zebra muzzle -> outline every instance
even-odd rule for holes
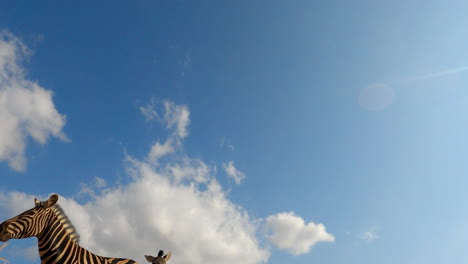
[[[5,242],[9,240],[10,239],[10,235],[8,231],[7,232],[8,223],[6,222],[2,222],[4,223],[0,224],[0,242]]]

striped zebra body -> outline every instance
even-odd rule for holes
[[[128,259],[104,257],[96,255],[85,249],[79,245],[79,236],[69,219],[63,211],[60,206],[56,204],[59,196],[53,195],[45,202],[39,202],[35,200],[35,207],[27,211],[0,224],[0,241],[5,242],[10,239],[19,239],[31,237],[37,237],[38,241],[39,253],[41,260],[41,264],[137,264],[134,260]]]

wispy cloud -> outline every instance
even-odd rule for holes
[[[155,164],[159,161],[159,159],[175,151],[174,141],[170,139],[169,139],[164,142],[165,143],[161,143],[158,141],[153,144],[147,158],[150,163]]]
[[[36,82],[27,79],[24,73],[26,71],[20,63],[23,58],[30,56],[30,52],[24,44],[15,36],[11,33],[6,31],[0,31],[0,122],[1,126],[0,133],[0,161],[7,161],[12,169],[19,171],[25,171],[27,160],[24,153],[26,148],[28,137],[41,144],[45,144],[50,137],[55,137],[68,142],[68,138],[62,130],[66,121],[66,117],[60,114],[56,109],[52,99],[52,92],[42,87]]]
[[[190,122],[190,113],[186,105],[177,105],[172,102],[168,100],[163,100],[162,102],[158,102],[153,100],[146,105],[141,107],[140,106],[140,111],[143,115],[148,121],[157,120],[164,124],[167,128],[172,130],[175,134],[175,136],[181,139],[185,138],[188,134],[187,128]]]
[[[220,147],[225,148],[226,148],[231,151],[234,151],[235,149],[234,145],[229,143],[227,139],[225,138],[227,137],[222,137],[220,141]]]
[[[8,260],[6,258],[0,257],[0,262],[3,262],[8,263]],[[5,243],[1,245],[0,246],[0,251],[4,250],[2,249],[4,248],[9,244]]]
[[[229,161],[228,164],[223,163],[223,167],[227,175],[231,178],[239,185],[241,182],[246,176],[243,172],[239,171],[234,165],[234,161]]]
[[[182,146],[182,141],[188,134],[188,126],[190,122],[190,113],[187,106],[181,105],[177,105],[170,101],[164,100],[159,103],[153,100],[146,105],[139,108],[143,116],[149,121],[158,121],[165,125],[171,132],[167,139],[162,144],[160,140],[158,140],[153,144],[147,156],[147,161],[151,164],[158,165],[160,159],[163,157],[175,152],[176,150]]]
[[[442,71],[435,72],[426,74],[413,76],[408,78],[407,81],[412,81],[428,79],[433,78],[440,77],[461,72],[468,71],[468,66],[466,66],[462,67],[454,68]]]
[[[140,107],[139,109],[141,113],[146,119],[148,121],[157,120],[161,120],[161,118],[158,112],[155,108],[157,105],[158,104],[154,101],[156,100],[151,100],[150,102],[145,105]]]
[[[416,75],[403,79],[387,83],[385,82],[378,82],[370,84],[366,87],[362,88],[359,93],[358,102],[361,107],[367,110],[372,111],[381,110],[386,108],[392,104],[395,98],[395,91],[393,86],[404,83],[441,77],[451,75],[468,71],[468,66],[464,66],[462,67],[458,67],[436,72],[429,73],[420,75]]]
[[[375,227],[373,227],[368,230],[360,234],[359,238],[366,241],[373,241],[379,238],[379,235],[377,233],[377,228]]]
[[[181,67],[182,67],[181,76],[181,77],[185,77],[185,74],[187,70],[190,66],[192,59],[192,50],[193,49],[189,48],[186,53],[183,61]]]

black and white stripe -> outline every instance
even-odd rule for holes
[[[79,245],[79,236],[69,219],[57,203],[58,195],[52,195],[47,201],[41,202],[35,201],[36,206],[29,210],[0,224],[0,241],[5,242],[10,239],[19,239],[31,237],[38,237],[39,254],[41,259],[41,264],[137,264],[134,260],[129,259],[104,257],[96,255],[85,249]]]

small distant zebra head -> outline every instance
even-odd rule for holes
[[[166,264],[166,263],[170,258],[172,253],[170,252],[168,252],[165,256],[163,250],[160,250],[157,257],[154,257],[149,255],[145,255],[145,257],[147,261],[152,263],[153,264]]]
[[[41,234],[48,221],[52,216],[55,212],[52,210],[57,210],[57,207],[54,207],[58,200],[58,195],[54,194],[47,201],[41,202],[36,199],[34,200],[35,206],[31,209],[24,212],[14,217],[3,222],[0,226],[0,241],[5,242],[11,239],[19,239],[32,237]]]

